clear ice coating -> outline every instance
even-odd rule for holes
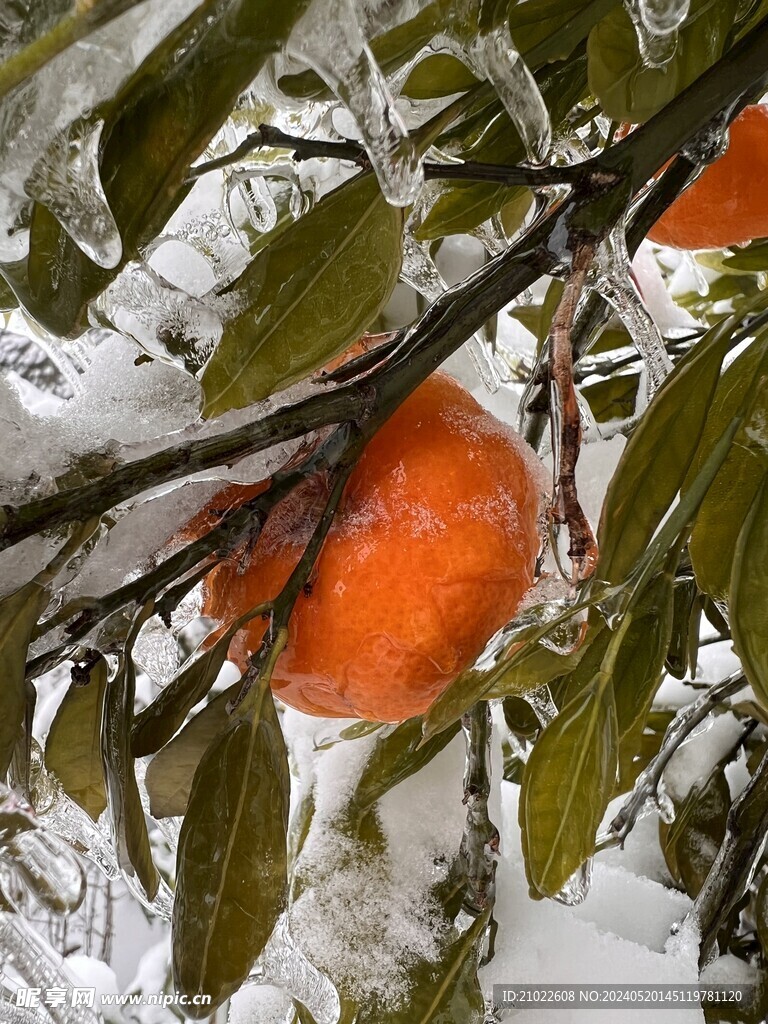
[[[13,865],[19,876],[41,905],[55,913],[72,913],[79,907],[84,897],[86,882],[84,873],[74,854],[58,836],[40,828],[20,835],[9,841],[0,852],[1,856]]]
[[[627,250],[623,226],[618,226],[598,249],[596,279],[591,282],[594,288],[615,310],[628,332],[646,367],[648,400],[654,395],[674,366],[668,355],[659,329],[645,306],[630,272],[631,264]]]
[[[544,162],[552,145],[552,130],[549,112],[532,73],[517,50],[511,35],[505,9],[504,14],[493,27],[477,35],[469,50],[470,61],[482,77],[487,78],[493,86],[521,137],[529,160],[534,163]]]
[[[682,25],[687,17],[690,5],[690,0],[637,0],[637,7],[639,16],[649,31],[659,35],[666,35],[677,31]]]
[[[92,318],[101,326],[109,326],[131,337],[151,356],[194,373],[203,367],[224,332],[221,318],[212,306],[171,285],[146,263],[135,261],[128,264],[121,273],[98,298],[91,308]]]
[[[384,76],[368,46],[366,30],[370,21],[352,0],[316,0],[301,20],[288,43],[288,52],[314,69],[354,118],[382,191],[388,201],[397,206],[409,206],[418,195],[423,183],[423,171],[420,158],[398,111]]]
[[[99,266],[110,269],[118,265],[122,256],[122,244],[118,228],[102,187],[99,170],[99,144],[104,122],[100,120],[90,123],[86,121],[75,122],[68,131],[57,134],[44,155],[34,166],[27,180],[26,189],[28,195],[48,208],[82,251]]]
[[[527,693],[524,698],[531,707],[543,728],[545,728],[556,718],[559,713],[558,709],[553,699],[549,686],[545,685],[536,690]]]
[[[447,290],[447,286],[430,254],[428,244],[416,241],[410,233],[406,232],[404,239],[401,278],[431,303]],[[495,393],[500,386],[500,379],[493,361],[490,344],[483,336],[482,332],[478,332],[467,343],[467,350],[480,379],[489,392]]]
[[[72,987],[72,982],[62,969],[63,960],[25,921],[22,914],[0,911],[0,960],[20,974],[29,987],[39,989],[44,992],[49,989],[63,989],[68,992]],[[59,1005],[52,1005],[52,1001],[45,1003],[45,1011],[54,1024],[97,1024],[100,1018],[92,1009],[86,1006],[72,1006],[68,1000]]]
[[[246,985],[263,984],[279,986],[307,1008],[317,1024],[337,1024],[341,1012],[339,996],[333,983],[307,959],[294,941],[290,933],[287,916],[283,915],[278,922],[268,943],[248,978]]]

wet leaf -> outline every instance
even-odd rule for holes
[[[477,977],[478,959],[478,946],[488,922],[488,914],[481,914],[462,935],[451,943],[436,963],[419,961],[411,973],[411,994],[399,1009],[387,1012],[377,1005],[369,1005],[360,1009],[355,1024],[470,1024],[481,1021],[485,1006],[482,990]]]
[[[266,943],[287,900],[287,850],[286,837],[290,790],[288,759],[270,689],[266,686],[246,719],[234,719],[229,728],[214,741],[197,769],[178,845],[176,894],[174,905],[172,933],[174,985],[177,991],[190,997],[205,994],[212,996],[212,1006],[194,1008],[195,1017],[206,1017],[240,987]]]
[[[101,749],[101,739],[104,704],[107,682],[107,663],[101,656],[90,669],[88,681],[84,684],[77,681],[72,682],[55,716],[45,744],[45,762],[47,769],[57,777],[65,792],[96,821],[107,805]]]
[[[719,376],[722,360],[732,344],[732,336],[736,328],[736,320],[730,320],[708,332],[675,368],[656,395],[627,444],[608,488],[602,511],[598,533],[600,557],[595,576],[609,582],[621,582],[644,551],[680,488],[696,451]]]
[[[174,738],[155,755],[148,766],[145,782],[150,801],[150,810],[153,817],[158,818],[183,816],[186,812],[195,773],[206,751],[212,744],[231,724],[231,718],[226,709],[227,703],[238,693],[241,684],[239,680],[219,694],[194,716]]]
[[[628,373],[608,378],[580,389],[582,395],[589,403],[593,415],[597,421],[602,423],[617,419],[626,419],[633,415],[636,407],[640,375],[636,373]]]
[[[749,417],[740,430],[698,513],[689,544],[689,551],[699,587],[714,598],[725,602],[728,596],[731,570],[738,536],[757,491],[768,472],[768,449],[761,433],[768,414],[768,393],[765,388],[756,388],[755,404]],[[753,375],[758,371],[766,350],[763,331],[747,350],[740,354],[726,370],[718,387],[696,457],[691,466],[690,479],[700,467],[752,386]],[[682,492],[690,485],[687,479]]]
[[[131,653],[138,631],[151,613],[151,605],[147,605],[137,616],[126,641],[124,651],[119,657],[116,670],[106,687],[102,752],[113,835],[119,865],[128,875],[137,877],[149,899],[153,898],[159,886],[159,876],[152,859],[145,816],[136,780],[133,758],[130,751],[130,734],[134,707],[136,675]]]
[[[224,335],[203,373],[204,415],[210,417],[252,403],[300,379],[341,352],[364,332],[385,305],[395,285],[400,270],[403,211],[386,203],[373,176],[367,174],[345,184],[319,202],[310,213],[298,220],[253,260],[232,288],[240,311],[225,326]]]
[[[124,261],[137,257],[142,246],[155,239],[190,189],[186,179],[189,169],[232,110],[240,93],[248,86],[270,55],[280,47],[309,0],[289,0],[276,4],[268,0],[206,0],[150,54],[114,98],[93,114],[104,119],[100,159],[102,185],[121,234]],[[118,270],[103,270],[90,261],[67,235],[46,207],[36,204],[32,218],[30,252],[27,262],[5,267],[10,283],[26,308],[52,333],[70,335],[87,327],[86,306],[114,277]]]
[[[761,703],[768,709],[768,592],[765,587],[768,576],[768,476],[764,476],[737,541],[732,568],[729,605],[731,629],[735,650],[741,660],[744,671]]]
[[[676,880],[682,884],[690,897],[695,898],[699,893],[716,857],[726,832],[726,822],[731,803],[729,786],[721,765],[706,780],[695,784],[677,808],[675,822],[669,826],[660,821],[660,836],[662,849],[670,872]]]
[[[596,832],[612,794],[617,771],[617,719],[612,687],[596,682],[567,704],[539,737],[524,770],[519,811],[526,872],[533,897],[553,897],[594,851]]]
[[[230,642],[239,629],[254,616],[251,612],[238,618],[212,646],[206,646],[205,640],[149,705],[135,717],[132,731],[131,746],[134,757],[145,756],[156,752],[169,741],[183,723],[189,712],[209,691],[216,680],[227,658]]]
[[[48,601],[48,591],[36,581],[31,581],[15,592],[0,600],[0,678],[2,682],[2,693],[0,723],[0,780],[5,779],[17,743],[24,718],[26,703],[25,677],[27,652],[33,630]]]
[[[693,0],[689,15],[679,33],[673,55],[662,67],[649,67],[640,56],[636,32],[623,6],[617,6],[590,31],[587,50],[589,59],[589,84],[607,116],[615,120],[636,123],[645,122],[718,60],[723,52],[735,20],[738,7],[737,0]]]

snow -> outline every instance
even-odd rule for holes
[[[742,734],[744,726],[731,714],[727,712],[710,718],[703,723],[704,731],[697,732],[686,742],[675,751],[664,773],[664,781],[670,796],[676,801],[683,799],[695,782],[705,781],[715,764],[733,750]]]

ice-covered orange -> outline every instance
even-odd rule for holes
[[[534,457],[514,431],[484,410],[456,380],[437,372],[410,396],[372,439],[354,470],[308,585],[299,597],[290,620],[288,643],[277,662],[272,681],[273,691],[288,704],[310,714],[397,722],[424,712],[449,683],[476,658],[491,635],[511,618],[530,585],[539,544],[538,519],[542,485]],[[305,481],[274,508],[250,554],[238,550],[207,577],[203,613],[227,622],[259,603],[276,597],[299,559],[328,497],[326,479],[318,475]],[[229,655],[243,667],[263,635],[265,623],[256,618],[235,637]]]

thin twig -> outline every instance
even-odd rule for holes
[[[649,803],[657,801],[664,772],[672,757],[699,724],[705,720],[716,707],[748,685],[745,676],[739,671],[712,686],[695,701],[679,711],[666,730],[660,749],[637,779],[630,795],[610,824],[607,831],[598,839],[597,850],[622,846]]]
[[[558,415],[551,417],[552,445],[555,452],[553,514],[557,520],[566,524],[569,530],[570,548],[568,553],[572,560],[575,581],[585,579],[593,572],[597,557],[597,548],[593,532],[578,500],[575,472],[581,441],[581,421],[573,379],[571,336],[577,306],[594,256],[595,246],[593,242],[585,241],[576,246],[573,255],[572,268],[553,319],[549,339],[552,404]]]
[[[715,949],[718,935],[730,914],[749,887],[768,835],[768,751],[745,788],[733,803],[728,813],[725,836],[709,873],[688,917],[697,927],[701,936],[700,967],[705,966]]]

